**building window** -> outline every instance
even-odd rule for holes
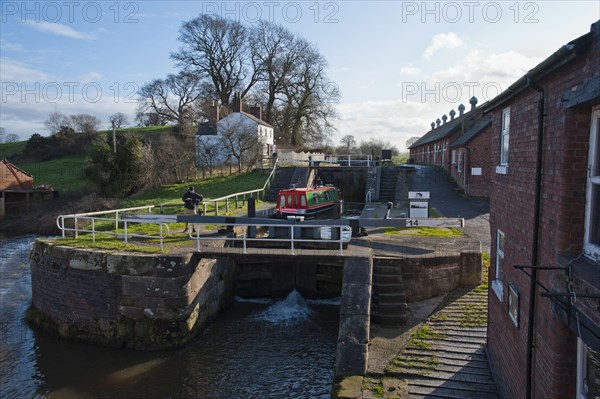
[[[505,234],[501,230],[497,230],[496,251],[495,278],[492,282],[492,287],[498,298],[501,302],[503,299],[503,284],[501,279],[502,277],[502,271],[504,260],[505,255],[504,251],[505,243]]]
[[[509,315],[511,319],[517,328],[519,328],[519,321],[520,299],[520,294],[517,288],[511,283],[509,284],[508,299],[508,309]]]
[[[496,168],[496,172],[500,174],[506,174],[507,170],[508,163],[510,127],[510,108],[507,108],[502,111],[502,121],[500,147],[500,165]]]
[[[577,387],[576,399],[592,399],[600,397],[600,358],[597,353],[585,345],[585,344],[582,340],[578,338],[577,345]]]
[[[600,260],[600,106],[593,110],[592,114],[590,138],[588,164],[587,198],[586,205],[586,226],[584,250],[588,256],[596,260]]]
[[[456,150],[452,150],[451,160],[452,164],[456,164]]]
[[[462,151],[460,154],[459,152],[458,159],[457,170],[458,172],[462,172],[462,168],[463,156]]]

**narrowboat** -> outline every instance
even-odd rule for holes
[[[279,191],[277,199],[275,212],[273,217],[278,218],[284,218],[288,216],[303,216],[307,219],[318,217],[332,216],[332,213],[335,201],[342,201],[342,194],[337,188],[329,185],[312,188],[292,188]]]

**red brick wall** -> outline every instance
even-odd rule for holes
[[[492,262],[490,279],[495,279],[495,244],[496,230],[500,229],[506,234],[505,255],[503,271],[504,294],[502,302],[490,290],[488,338],[490,358],[504,398],[525,398],[527,324],[529,304],[529,277],[512,267],[517,264],[530,265],[532,251],[534,190],[537,124],[537,93],[531,89],[525,89],[506,104],[493,110],[491,149],[492,169],[498,163],[499,155],[502,108],[511,105],[511,118],[508,175],[492,173],[491,211],[490,218],[492,237]],[[545,90],[543,165],[539,265],[557,266],[558,255],[575,257],[581,250],[584,227],[586,176],[591,106],[569,110],[563,108],[563,93],[572,87],[600,73],[600,56],[597,43],[594,48],[537,83]],[[576,367],[576,337],[562,320],[556,306],[550,299],[541,297],[538,292],[536,299],[536,310],[533,368],[533,397],[542,399],[575,397]],[[515,285],[520,292],[520,325],[518,330],[508,315],[507,295],[509,282]],[[540,271],[537,278],[543,286],[555,290],[566,290],[565,284],[556,285],[558,271]]]
[[[471,196],[489,197],[491,189],[491,176],[492,166],[490,142],[491,128],[490,126],[477,135],[468,145],[467,166],[467,182],[466,193]],[[482,174],[478,176],[471,175],[471,168],[481,168]]]

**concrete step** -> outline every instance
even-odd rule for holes
[[[378,303],[401,303],[406,302],[406,296],[404,292],[398,292],[396,293],[376,293]]]
[[[407,313],[387,314],[382,314],[375,312],[371,316],[371,321],[378,324],[387,325],[397,326],[401,325],[405,325],[407,320]]]
[[[386,314],[406,313],[408,309],[407,303],[405,302],[397,302],[393,303],[380,303],[377,305],[377,309],[380,314]]]
[[[373,286],[373,292],[375,292],[379,294],[404,294],[404,287],[402,283],[391,283],[387,284],[383,283],[374,283]]]
[[[389,265],[374,265],[373,270],[373,274],[382,275],[401,275],[401,265],[391,265],[387,264]]]
[[[402,284],[403,280],[402,275],[398,274],[384,274],[374,273],[373,276],[373,284],[381,283],[382,284]]]

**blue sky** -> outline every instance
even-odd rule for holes
[[[481,103],[490,99],[563,45],[589,31],[591,24],[600,19],[600,1],[456,1],[450,2],[392,1],[115,1],[5,1],[0,2],[0,126],[24,139],[34,133],[47,134],[42,121],[55,109],[66,114],[89,113],[98,116],[108,128],[108,115],[123,111],[133,123],[136,104],[136,92],[144,83],[176,71],[169,54],[178,48],[177,36],[180,25],[202,13],[217,14],[251,24],[260,17],[278,22],[316,44],[329,63],[329,76],[339,87],[342,95],[338,108],[337,132],[330,139],[336,146],[343,135],[352,134],[358,141],[376,138],[388,141],[402,150],[408,138],[424,134],[432,121],[463,103],[468,106],[469,96],[476,95]]]

